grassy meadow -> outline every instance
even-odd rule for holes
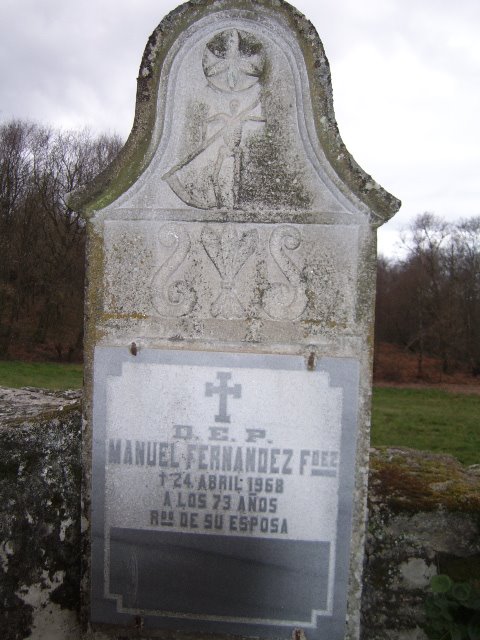
[[[456,394],[430,388],[414,389],[376,387],[373,394],[372,437],[372,446],[399,446],[450,454],[456,457],[464,464],[480,463],[480,395]],[[17,387],[27,386],[57,390],[80,388],[82,384],[82,366],[77,364],[0,361],[0,386]]]
[[[372,446],[402,446],[439,453],[451,454],[467,465],[480,463],[480,395],[457,394],[429,388],[425,389],[377,388],[373,391],[372,422]]]
[[[82,386],[83,373],[83,367],[79,364],[67,364],[36,362],[4,361],[0,361],[0,386],[18,388],[27,386],[55,390],[77,389]]]

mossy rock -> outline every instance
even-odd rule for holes
[[[477,469],[465,467],[453,456],[443,455],[403,448],[379,448],[372,450],[370,466],[370,499],[381,503],[394,513],[407,512],[433,511],[441,509],[453,512],[478,513],[480,518],[480,475]]]

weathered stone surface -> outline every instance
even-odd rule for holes
[[[13,420],[17,421],[23,418],[35,417],[40,413],[44,413],[50,411],[56,411],[77,403],[81,400],[82,393],[78,390],[56,391],[48,391],[31,387],[15,388],[0,387],[0,420],[4,425],[8,420]]]
[[[30,392],[37,402],[35,416],[23,417],[23,407],[17,420],[10,414],[0,424],[0,638],[7,640],[17,640],[28,637],[34,640],[58,640],[79,638],[80,631],[78,619],[81,545],[80,530],[80,438],[81,422],[78,403],[62,410],[52,409],[52,395],[36,390]],[[19,396],[18,392],[3,391],[2,397]],[[4,409],[6,400],[0,401],[0,408]],[[49,413],[42,413],[42,406],[49,409]],[[28,412],[34,413],[31,405]]]
[[[164,106],[166,86],[169,76],[178,73],[172,69],[172,58],[194,26],[198,31],[201,19],[211,24],[212,37],[203,40],[198,51],[194,46],[183,52],[183,72],[187,81],[180,89],[194,96],[205,94],[204,83],[198,95],[197,83],[205,77],[215,90],[238,94],[253,89],[253,93],[261,87],[268,88],[262,100],[273,117],[265,134],[270,140],[267,146],[273,155],[271,159],[264,157],[263,163],[270,163],[266,179],[273,177],[276,187],[269,190],[276,204],[286,204],[282,195],[287,188],[295,198],[296,208],[303,209],[309,202],[309,191],[296,183],[288,185],[292,164],[283,162],[283,172],[271,176],[278,168],[270,165],[285,153],[296,155],[288,136],[296,137],[300,123],[288,119],[300,108],[311,109],[314,127],[312,139],[318,138],[326,162],[333,170],[329,178],[336,180],[335,175],[367,206],[377,223],[385,222],[401,204],[362,170],[348,152],[341,138],[335,118],[329,65],[322,44],[314,27],[299,11],[282,0],[264,0],[257,2],[245,0],[196,0],[181,5],[164,19],[150,37],[143,56],[137,83],[137,103],[134,123],[128,142],[112,166],[91,184],[71,196],[71,207],[88,214],[103,208],[115,200],[133,184],[151,162],[165,125]],[[181,145],[186,138],[197,143],[201,138],[201,119],[205,114],[205,105],[200,99],[196,105],[187,102],[180,103],[181,113],[173,113],[176,118],[188,117],[190,126],[175,144]],[[298,71],[303,74],[301,91],[291,61],[295,46],[304,61]],[[265,186],[253,183],[249,192],[254,199],[263,191],[262,205],[268,200]],[[234,63],[227,68],[219,69],[217,63],[224,57]],[[290,56],[289,64],[283,66],[279,59],[278,46],[285,56]],[[234,49],[242,54],[243,66],[235,64]],[[291,126],[283,128],[284,136],[277,137],[282,118]],[[302,104],[306,95],[303,91],[310,92],[311,104]],[[219,24],[225,15],[228,19],[222,32]],[[240,18],[247,22],[243,29],[236,26]],[[227,117],[232,106],[227,104],[222,113]],[[263,167],[261,163],[254,173],[261,177]],[[237,21],[232,20],[228,12],[236,12]],[[299,107],[293,104],[293,95],[301,102]],[[160,122],[154,127],[160,107]],[[296,44],[288,35],[295,32]],[[257,35],[261,30],[260,21],[265,28],[261,36]],[[271,33],[266,44],[267,29]],[[286,33],[287,42],[280,42]],[[207,117],[215,117],[212,110]],[[273,26],[267,24],[271,17]]]
[[[480,568],[480,478],[475,468],[465,468],[453,457],[410,450],[392,448],[372,451],[369,490],[369,519],[362,605],[362,639],[367,640],[399,640],[405,638],[426,639],[421,627],[424,619],[423,605],[430,578],[437,573],[446,573],[459,582],[479,577]]]
[[[130,138],[110,169],[71,197],[71,205],[88,219],[88,281],[86,341],[84,459],[84,515],[92,531],[94,563],[86,559],[85,608],[89,607],[89,580],[93,585],[91,620],[128,626],[137,615],[151,628],[185,628],[271,637],[303,621],[312,634],[358,639],[370,412],[376,228],[395,213],[400,204],[359,167],[343,145],[335,120],[328,63],[314,27],[290,5],[279,0],[202,0],[182,5],[163,20],[149,40],[140,69],[135,120]],[[342,441],[352,444],[339,454],[342,484],[330,489],[326,481],[309,498],[313,509],[329,491],[336,499],[334,530],[342,531],[331,545],[314,584],[328,594],[301,611],[292,604],[286,617],[287,597],[267,606],[253,597],[250,611],[236,606],[239,598],[220,606],[217,596],[190,599],[187,588],[176,599],[190,602],[181,610],[173,600],[165,611],[163,596],[142,605],[157,589],[150,588],[150,563],[144,559],[144,547],[162,547],[164,530],[155,531],[145,506],[152,500],[151,484],[124,470],[115,483],[106,483],[105,438],[120,439],[113,416],[126,405],[134,408],[139,398],[131,389],[115,400],[104,381],[113,376],[106,353],[121,367],[173,359],[193,367],[184,357],[216,355],[231,370],[235,354],[270,358],[279,370],[289,359],[313,378],[321,373],[319,362],[333,361],[356,375],[354,402],[338,396],[341,415],[348,403],[353,420],[342,421]],[[129,482],[141,483],[145,493],[142,536],[135,539],[135,528],[106,526],[108,509]],[[155,427],[155,403],[162,390],[146,385],[138,429]],[[190,535],[189,545],[215,544],[207,530]],[[164,422],[156,430],[163,443],[171,439],[175,422]],[[284,527],[285,540],[306,550],[309,538],[291,535]],[[247,531],[239,538],[241,547],[261,538]],[[122,574],[122,588],[125,592],[111,586],[113,573]],[[288,416],[282,415],[280,433],[289,430]],[[203,552],[191,552],[200,563],[207,555]],[[249,580],[252,594],[262,579]],[[317,534],[312,544],[329,544]],[[290,579],[307,572],[296,567]],[[249,564],[237,550],[236,562]],[[115,556],[113,535],[122,551]],[[186,514],[176,508],[172,520]],[[356,471],[353,481],[346,468]]]
[[[293,343],[323,337],[351,336],[357,330],[359,229],[354,225],[278,225],[223,224],[137,222],[109,221],[105,226],[105,297],[102,323],[114,344],[124,344],[131,336],[132,328],[144,335],[186,340],[195,338],[214,341],[228,331],[224,339],[237,342],[278,341]],[[235,249],[235,259],[229,264],[229,254]],[[237,321],[227,325],[224,320]]]

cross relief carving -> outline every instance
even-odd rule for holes
[[[227,412],[227,407],[228,397],[239,399],[242,395],[242,384],[235,384],[231,387],[228,386],[228,382],[232,376],[232,372],[217,372],[216,376],[219,381],[217,386],[210,382],[205,383],[205,396],[208,397],[218,394],[219,408],[218,414],[214,416],[216,422],[228,423],[232,422],[230,416]]]

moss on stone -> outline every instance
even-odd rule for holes
[[[265,127],[249,139],[246,144],[248,161],[243,169],[240,193],[240,207],[250,209],[253,213],[257,207],[270,208],[274,209],[279,207],[295,211],[309,208],[313,197],[308,192],[304,184],[304,175],[305,169],[299,156],[295,151],[295,146],[293,136],[282,124],[280,116],[282,112],[282,102],[274,95],[266,91],[262,102],[266,120]]]
[[[384,640],[388,638],[416,638],[425,619],[425,603],[430,577],[436,573],[448,573],[454,580],[463,581],[477,576],[480,568],[480,503],[479,499],[480,479],[473,471],[464,467],[453,457],[406,449],[388,448],[372,450],[369,493],[369,517],[362,603],[362,640]],[[408,569],[413,564],[421,569],[413,578]],[[421,566],[426,570],[422,576]]]
[[[480,476],[470,472],[451,456],[434,454],[406,449],[385,449],[376,449],[371,461],[371,485],[376,494],[381,496],[386,506],[394,512],[413,512],[443,509],[460,512],[480,512]]]
[[[0,583],[0,600],[3,606],[0,615],[0,638],[13,639],[28,637],[33,621],[33,607],[22,599],[32,584],[50,591],[49,599],[64,608],[74,610],[78,609],[80,573],[80,491],[81,473],[80,454],[81,424],[79,406],[68,406],[60,411],[50,411],[33,418],[26,418],[9,422],[0,429],[0,548],[2,552],[2,579]]]
[[[24,426],[27,428],[34,423],[42,422],[46,421],[47,422],[55,420],[60,421],[69,420],[72,413],[75,417],[80,409],[80,402],[73,402],[61,408],[57,408],[39,409],[38,413],[35,418],[22,416],[18,417],[12,417],[4,418],[2,426],[0,426],[0,438],[4,437],[8,440],[7,432],[14,427],[20,427]],[[8,430],[3,428],[8,426]]]

